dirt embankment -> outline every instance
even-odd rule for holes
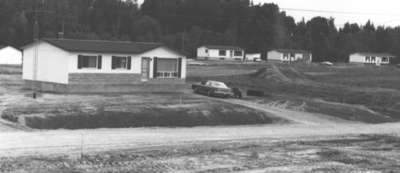
[[[69,129],[106,128],[143,127],[182,127],[226,125],[267,124],[288,122],[287,121],[266,112],[260,111],[245,107],[222,102],[214,100],[208,100],[205,98],[198,98],[187,95],[176,96],[168,95],[157,95],[145,96],[150,98],[138,100],[141,96],[135,96],[120,98],[116,96],[102,97],[104,96],[71,96],[81,100],[58,102],[60,101],[50,101],[64,96],[45,95],[44,97],[26,104],[21,104],[17,102],[13,104],[8,104],[6,109],[2,110],[1,117],[13,122],[17,122],[32,128],[41,129],[61,129],[59,128]]]

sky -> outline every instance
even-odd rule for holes
[[[296,21],[301,21],[302,19],[309,20],[314,17],[319,16],[327,17],[327,18],[331,17],[335,18],[335,23],[337,27],[342,27],[346,22],[357,23],[363,26],[370,19],[375,25],[386,26],[400,26],[400,1],[398,0],[324,0],[253,0],[254,4],[273,3],[278,4],[281,10],[285,11],[289,15],[295,18]],[[139,2],[143,2],[143,0],[139,0]]]
[[[316,16],[331,17],[335,18],[335,23],[338,27],[342,27],[347,22],[362,24],[364,24],[370,19],[375,25],[394,26],[400,26],[400,0],[378,0],[380,1],[372,0],[253,0],[254,4],[265,3],[277,3],[281,10],[286,11],[287,14],[295,18],[296,22],[303,19],[308,20]]]

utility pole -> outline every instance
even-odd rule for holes
[[[182,44],[181,48],[182,50],[180,51],[184,52],[185,48],[185,37],[186,33],[186,29],[185,25],[183,30],[182,37]]]
[[[34,1],[34,6],[32,11],[30,11],[31,14],[32,12],[34,16],[33,33],[33,39],[34,43],[38,42],[40,39],[40,34],[39,17],[39,13],[45,13],[50,11],[41,10],[39,9],[40,7],[37,1],[37,0]],[[35,45],[34,50],[34,60],[33,75],[33,79],[34,81],[37,80],[37,76],[38,70],[37,65],[38,67],[38,58],[39,54],[37,45]],[[41,0],[40,4],[44,5],[44,0]]]
[[[38,16],[38,5],[36,0],[33,2],[35,3],[34,12],[34,19],[33,34],[33,40],[35,45],[34,52],[34,61],[33,76],[33,80],[35,81],[37,80],[38,66],[38,46],[35,44],[39,41],[40,27],[39,29]]]
[[[39,4],[37,0],[34,0],[34,5],[33,10],[29,11],[26,12],[29,13],[33,13],[34,18],[33,33],[33,41],[37,41],[40,40],[40,32],[39,17],[39,13],[52,13],[52,11],[45,10],[41,9],[40,5],[43,5],[45,2],[45,0],[40,0]]]

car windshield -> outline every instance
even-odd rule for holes
[[[207,86],[209,86],[217,88],[221,88],[228,89],[228,88],[224,83],[215,81],[208,81],[207,84]]]

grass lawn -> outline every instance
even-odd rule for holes
[[[188,81],[193,82],[209,79],[223,81],[229,85],[246,89],[252,89],[264,91],[268,96],[263,98],[268,102],[273,102],[285,100],[300,104],[305,104],[305,111],[321,113],[340,117],[346,119],[374,123],[400,120],[400,69],[393,66],[383,66],[379,67],[371,66],[338,65],[334,66],[325,66],[317,64],[273,64],[269,63],[263,65],[264,69],[254,73],[254,70],[258,70],[258,66],[238,65],[234,66],[241,73],[235,74],[228,71],[225,75],[214,76],[215,67],[202,66],[202,69],[189,67],[190,74],[202,74],[189,76]],[[231,69],[231,65],[223,66],[220,65],[218,70]]]

